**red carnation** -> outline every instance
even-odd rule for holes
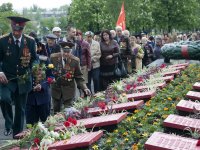
[[[143,78],[141,77],[142,76],[138,77],[137,81],[139,82],[143,82]]]
[[[133,85],[133,89],[134,89],[138,86],[137,85],[135,82]]]
[[[74,125],[77,125],[77,120],[75,119],[73,119],[71,123]]]
[[[38,138],[34,138],[34,143],[38,145],[39,145],[40,141],[40,139]]]
[[[74,119],[72,117],[68,117],[68,120],[66,121],[70,122]]]
[[[84,107],[84,111],[86,111],[87,112],[89,108],[88,107]]]
[[[196,146],[200,146],[200,141],[199,139],[196,145]]]
[[[70,122],[69,121],[65,121],[64,124],[65,127],[69,127],[70,126]]]
[[[105,109],[106,104],[104,103],[106,102],[98,102],[98,107],[102,108],[100,109]]]
[[[73,123],[71,124],[75,125],[77,124],[77,120],[73,118],[69,117],[68,120],[68,122]]]
[[[48,84],[52,84],[53,82],[53,78],[48,77],[47,80]]]
[[[115,96],[113,96],[112,99],[112,101],[117,101],[117,97]]]
[[[166,64],[163,64],[159,67],[161,68],[165,68],[166,66]]]
[[[126,90],[129,91],[130,90],[132,86],[130,85],[126,85]]]
[[[67,79],[71,79],[72,75],[70,73],[66,73],[66,77]]]

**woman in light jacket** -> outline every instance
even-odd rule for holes
[[[142,69],[142,60],[144,56],[144,52],[140,45],[136,43],[137,40],[135,36],[131,36],[130,38],[130,42],[132,53],[133,58],[132,56],[133,61],[132,59],[133,64],[132,64],[133,66],[131,67],[135,68],[135,71]]]

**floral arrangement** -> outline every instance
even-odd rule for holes
[[[43,63],[38,63],[40,64],[35,64],[32,68],[32,73],[35,83],[38,84],[39,83],[46,78],[46,72],[45,74],[46,69],[47,69],[45,64]]]
[[[60,140],[64,140],[68,139],[72,136],[82,133],[86,133],[87,132],[85,127],[81,126],[82,125],[77,126],[77,121],[76,119],[79,115],[78,111],[74,109],[70,108],[71,109],[66,109],[65,112],[61,113],[59,113],[53,116],[49,116],[45,123],[37,122],[39,123],[33,126],[29,125],[28,126],[29,130],[27,130],[24,137],[16,143],[14,145],[19,147],[22,148],[27,148],[31,149],[32,148],[37,147],[38,149],[47,150],[50,145],[55,142]],[[54,131],[54,130],[57,124],[58,125],[61,124],[64,126],[64,129],[63,129],[59,131]]]
[[[38,124],[34,126],[27,132],[25,137],[19,141],[19,144],[20,148],[29,147],[27,148],[37,147],[40,149],[48,149],[48,145],[49,146],[56,141],[69,139],[72,136],[81,133],[86,133],[86,129],[85,128],[81,126],[77,127],[74,123],[71,123],[71,127],[69,128],[65,127],[65,129],[57,132],[54,131],[49,128],[46,127],[43,123],[39,122]],[[75,120],[71,118],[74,122]],[[66,122],[65,123],[66,125]],[[69,123],[70,125],[70,122]]]

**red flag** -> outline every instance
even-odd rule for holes
[[[122,27],[122,31],[125,30],[126,27],[125,22],[125,14],[124,5],[124,1],[122,4],[121,11],[118,18],[116,25],[117,26],[121,26]]]

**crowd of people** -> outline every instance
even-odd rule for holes
[[[8,136],[13,133],[13,137],[24,129],[23,128],[25,117],[27,124],[34,124],[40,121],[45,122],[50,113],[52,107],[54,113],[62,111],[62,104],[64,108],[71,107],[75,99],[76,90],[79,89],[80,96],[87,96],[105,90],[110,83],[123,77],[127,77],[128,75],[136,72],[144,67],[149,65],[152,61],[162,58],[161,51],[161,47],[167,43],[183,40],[198,40],[198,34],[187,35],[183,34],[170,36],[167,33],[162,36],[150,36],[144,33],[133,37],[128,30],[122,31],[122,27],[118,26],[113,30],[104,30],[99,34],[95,34],[91,31],[82,32],[74,27],[67,27],[67,34],[63,37],[61,36],[62,30],[58,27],[54,27],[51,33],[45,36],[47,42],[41,42],[38,38],[36,32],[32,32],[27,35],[22,32],[28,19],[21,17],[8,17],[11,21],[12,32],[0,38],[0,71],[1,108],[5,121],[5,128],[4,135]],[[45,79],[37,81],[31,72],[33,66],[38,63],[46,66],[51,65],[54,67],[45,70]],[[120,63],[123,66],[124,74],[120,76],[115,74]],[[27,72],[31,73],[26,76],[27,80],[24,82],[20,82],[20,77],[25,75]],[[15,117],[13,117],[12,107],[13,103],[15,106]],[[52,79],[51,83],[46,80]]]

